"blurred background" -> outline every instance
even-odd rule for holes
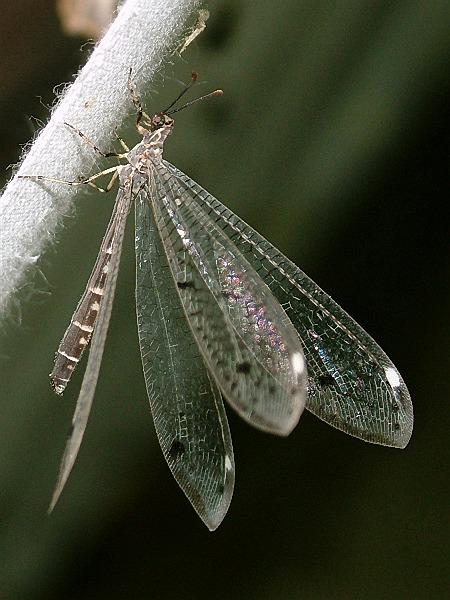
[[[448,212],[450,3],[396,0],[369,2],[219,0],[209,5],[211,16],[205,32],[162,75],[148,97],[148,112],[157,111],[180,90],[178,81],[198,70],[205,91],[221,86],[226,95],[179,114],[166,156],[279,247],[354,317],[371,334],[394,361],[409,386],[415,409],[415,430],[409,446],[403,451],[365,444],[327,426],[308,413],[287,440],[257,432],[228,411],[236,458],[236,488],[229,514],[217,532],[209,534],[173,480],[157,444],[142,377],[135,322],[133,233],[130,219],[115,306],[91,419],[74,472],[52,517],[46,515],[83,371],[80,367],[62,400],[53,396],[48,379],[56,349],[90,273],[115,198],[80,192],[75,215],[68,217],[56,244],[40,261],[41,274],[26,283],[11,316],[0,325],[0,596],[1,600],[100,598],[247,598],[251,599],[446,598],[449,587],[448,448],[449,229]],[[0,26],[0,158],[3,183],[10,177],[7,166],[19,160],[21,148],[47,118],[55,87],[70,80],[92,50],[84,38],[65,35],[52,0],[23,0],[3,5]],[[122,130],[125,139],[136,142],[135,132]]]

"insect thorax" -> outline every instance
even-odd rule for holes
[[[133,148],[130,151],[127,155],[127,160],[134,168],[142,173],[146,172],[148,161],[159,162],[162,158],[164,143],[166,139],[172,130],[172,125],[166,125],[154,131],[146,130],[144,131],[142,141]]]

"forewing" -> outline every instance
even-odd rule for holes
[[[211,531],[220,524],[228,509],[234,488],[234,460],[230,432],[220,393],[214,381],[210,377],[188,324],[170,272],[162,242],[154,223],[147,192],[144,188],[136,200],[136,303],[139,338],[145,381],[156,430],[164,456],[174,476],[197,512]]]
[[[82,440],[89,416],[97,382],[113,304],[127,215],[128,215],[131,199],[131,192],[125,193],[120,187],[114,209],[114,217],[108,229],[112,227],[114,232],[111,241],[111,257],[108,268],[108,274],[98,308],[98,313],[92,338],[88,361],[79,394],[72,422],[72,428],[70,436],[67,442],[60,469],[56,486],[51,501],[49,511],[53,509],[63,489],[75,462]]]
[[[156,163],[151,170],[152,200],[156,224],[162,240],[170,268],[189,323],[203,357],[225,397],[241,416],[257,427],[281,435],[287,435],[297,423],[304,406],[306,394],[306,368],[299,337],[283,309],[253,268],[192,197],[189,190],[181,186],[176,177],[161,164]]]
[[[309,378],[307,408],[327,423],[345,432],[370,442],[402,448],[406,446],[412,434],[413,422],[413,410],[409,392],[397,369],[376,342],[336,303],[294,264],[264,238],[190,178],[169,163],[165,162],[170,171],[177,177],[195,200],[254,267],[283,307],[301,337],[307,363]]]

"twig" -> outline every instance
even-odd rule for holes
[[[154,77],[168,53],[175,48],[187,19],[198,5],[199,0],[127,0],[105,36],[98,45],[72,85],[65,90],[48,123],[34,142],[16,175],[43,174],[61,179],[73,179],[93,168],[95,158],[87,146],[79,143],[79,139],[63,122],[68,121],[84,132],[102,148],[109,146],[115,127],[121,124],[131,108],[127,84],[129,69],[133,67],[134,79],[138,89],[148,85]],[[75,188],[65,187],[63,193],[52,184],[40,184],[15,177],[9,183],[0,199],[0,315],[4,314],[11,298],[24,282],[31,267],[35,265],[55,236],[64,215],[70,213],[75,197]]]

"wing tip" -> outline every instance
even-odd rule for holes
[[[408,426],[403,433],[403,435],[397,440],[395,441],[398,443],[393,443],[393,447],[395,447],[401,449],[405,449],[408,445],[412,437],[413,429],[413,423],[411,420],[411,422]]]
[[[210,532],[214,531],[220,526],[226,515],[230,506],[234,491],[235,475],[235,467],[234,460],[232,455],[227,454],[225,461],[225,476],[223,484],[223,490],[220,499],[210,511],[205,510],[207,504],[202,504],[202,507],[196,505],[188,495],[188,498],[199,516]]]
[[[59,499],[64,485],[59,482],[58,483],[53,492],[47,511],[47,515],[51,515],[52,514]]]

